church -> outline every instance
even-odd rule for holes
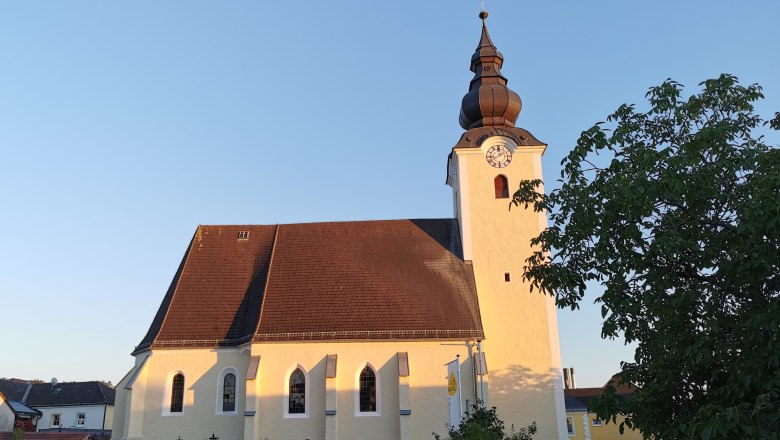
[[[197,228],[146,335],[132,352],[136,363],[117,385],[112,439],[246,440],[427,439],[434,432],[446,434],[452,404],[465,412],[478,400],[495,407],[506,426],[524,427],[536,421],[539,439],[567,439],[556,313],[553,298],[532,291],[522,276],[524,261],[532,251],[529,241],[547,226],[545,214],[521,207],[508,210],[511,194],[522,179],[542,179],[542,156],[547,146],[524,129],[514,126],[523,105],[501,72],[504,59],[489,37],[483,10],[481,36],[469,64],[474,75],[461,105],[459,122],[464,131],[449,152],[441,152],[447,168],[446,184],[452,188],[453,218],[262,225],[202,225]],[[459,378],[448,372],[448,364],[458,366]]]

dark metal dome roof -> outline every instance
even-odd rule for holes
[[[500,69],[503,64],[503,57],[491,40],[486,25],[487,12],[483,11],[479,15],[483,22],[482,32],[479,44],[471,60],[470,70],[476,74],[470,83],[469,92],[463,97],[459,121],[461,126],[466,130],[479,127],[493,127],[500,126],[513,127],[522,107],[522,102],[519,96],[507,87],[507,79],[501,74]]]

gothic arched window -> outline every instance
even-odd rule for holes
[[[235,412],[236,381],[236,377],[234,373],[229,373],[224,376],[223,383],[222,412]]]
[[[495,198],[499,199],[500,198],[509,198],[509,193],[508,182],[507,178],[503,175],[499,175],[495,177],[494,182],[495,194]]]
[[[305,414],[305,385],[306,381],[304,373],[302,372],[300,368],[296,368],[290,376],[289,385],[289,390],[288,413],[291,414]]]
[[[184,389],[184,375],[178,372],[173,378],[171,388],[171,392],[170,413],[179,413],[183,411]]]
[[[359,400],[360,412],[377,412],[376,385],[376,375],[372,368],[367,365],[361,372],[359,378]]]

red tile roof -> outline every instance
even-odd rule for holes
[[[483,336],[471,263],[463,262],[457,220],[437,219],[296,224],[263,226],[200,226],[197,231],[151,326],[136,352],[152,347],[214,346],[236,345],[251,341],[339,340],[352,339],[458,339]],[[249,231],[248,240],[238,240],[240,231]]]
[[[590,400],[601,395],[608,386],[615,388],[615,393],[628,399],[637,389],[632,383],[620,383],[620,375],[616,374],[611,377],[603,387],[593,388],[568,388],[564,390],[565,394],[574,398],[586,406],[589,404]]]

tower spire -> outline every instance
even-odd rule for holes
[[[489,35],[486,22],[489,13],[483,10],[478,16],[482,21],[482,29],[480,41],[471,59],[470,70],[475,74],[470,83],[469,92],[463,97],[459,121],[462,128],[468,129],[486,126],[502,126],[513,127],[522,107],[522,102],[519,96],[507,87],[507,79],[501,74],[500,69],[503,64],[503,56],[494,45]]]

